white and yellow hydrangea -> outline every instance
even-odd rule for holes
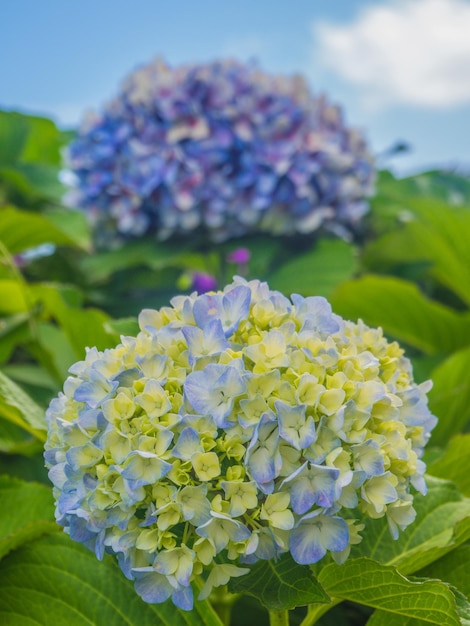
[[[124,575],[135,580],[136,590],[147,602],[158,603],[171,597],[176,606],[189,610],[193,605],[193,580],[201,576],[205,584],[199,597],[207,597],[211,588],[246,573],[248,564],[289,552],[298,564],[313,564],[329,553],[340,563],[347,557],[351,545],[360,542],[361,516],[387,517],[393,538],[414,520],[413,488],[425,493],[423,448],[437,419],[428,411],[426,394],[430,384],[414,384],[410,363],[397,343],[389,343],[379,330],[338,318],[324,298],[293,295],[291,300],[258,281],[248,282],[238,277],[222,292],[173,298],[171,307],[140,313],[140,333],[135,337],[122,337],[120,346],[103,351],[88,349],[85,360],[74,365],[61,393],[51,403],[47,413],[49,431],[45,456],[56,499],[56,518],[74,540],[84,543],[101,559],[105,553],[116,554]]]

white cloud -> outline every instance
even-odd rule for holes
[[[470,3],[466,0],[392,0],[385,3],[370,5],[364,8],[354,21],[345,25],[338,25],[326,22],[317,22],[312,25],[315,60],[324,67],[332,70],[344,80],[360,88],[367,105],[381,108],[394,104],[402,104],[433,108],[443,108],[470,103]]]

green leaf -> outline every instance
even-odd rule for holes
[[[26,312],[29,308],[24,285],[18,279],[0,279],[0,292],[1,296],[0,301],[0,313],[3,315],[12,315]]]
[[[448,554],[419,572],[419,575],[422,576],[440,579],[451,584],[467,596],[470,597],[470,570],[469,566],[470,560],[470,545],[462,545],[462,546]]]
[[[305,296],[312,295],[319,295],[328,297],[333,290],[343,281],[351,277],[357,269],[357,264],[355,248],[342,240],[323,239],[318,241],[313,249],[309,251],[283,263],[280,268],[272,273],[269,277],[270,288],[279,290],[285,294],[298,293]]]
[[[76,357],[82,359],[85,355],[85,348],[95,346],[100,350],[107,348],[114,347],[114,339],[106,332],[105,325],[110,319],[106,313],[97,309],[70,309],[67,317],[61,317],[60,324],[65,331],[75,351]]]
[[[0,111],[0,164],[11,164],[16,162],[20,156],[25,145],[28,132],[28,124],[25,118],[18,113],[12,112]]]
[[[348,559],[342,566],[332,563],[325,566],[318,575],[319,581],[327,592],[333,597],[366,605],[404,618],[409,617],[421,619],[428,623],[439,624],[443,626],[455,626],[460,625],[455,598],[448,586],[437,580],[409,580],[394,568],[365,558],[358,559]]]
[[[27,115],[29,116],[22,116],[26,122],[28,127],[28,133],[26,141],[21,154],[21,161],[31,163],[49,164],[59,166],[61,162],[60,148],[63,143],[63,136],[52,120],[43,117]]]
[[[290,555],[284,555],[277,561],[259,561],[252,566],[249,573],[243,576],[231,579],[229,586],[229,590],[234,593],[246,593],[255,597],[269,610],[275,610],[292,609],[296,607],[314,603],[329,603],[330,599],[307,566],[297,565]]]
[[[84,213],[80,211],[69,208],[48,208],[41,213],[57,228],[62,232],[80,248],[89,251],[91,250],[91,236],[90,227]]]
[[[71,246],[75,245],[75,241],[64,232],[58,228],[49,220],[44,216],[31,211],[20,210],[10,206],[0,208],[0,239],[8,250],[10,254],[14,255],[35,247],[45,243]]]
[[[32,482],[27,482],[8,476],[0,476],[0,500],[2,504],[2,511],[7,512],[0,515],[0,559],[21,545],[46,533],[57,532],[61,528],[54,522],[54,506],[51,488],[41,484]]]
[[[110,320],[104,323],[104,327],[107,332],[114,335],[118,337],[122,335],[127,336],[134,336],[138,334],[140,330],[138,322],[135,317],[129,317],[125,318],[121,318],[116,320]]]
[[[131,581],[127,580],[115,564],[109,559],[99,563],[94,554],[81,545],[73,542],[64,534],[55,534],[27,544],[4,559],[0,573],[0,622],[12,626],[55,626],[66,624],[70,626],[95,626],[99,625],[122,626],[223,626],[208,602],[196,602],[194,610],[190,612],[180,611],[170,601],[160,605],[145,604],[138,596]]]
[[[427,472],[432,475],[441,478],[449,480],[455,483],[462,494],[470,498],[470,471],[462,471],[462,462],[470,458],[470,434],[460,434],[451,439],[443,455],[427,466]]]
[[[431,441],[435,445],[445,445],[449,438],[464,429],[470,418],[470,348],[468,347],[453,354],[435,368],[432,372],[433,387],[428,395],[430,409],[439,419],[438,423],[433,432]]]
[[[56,384],[53,378],[41,367],[36,364],[25,364],[27,363],[16,364],[12,363],[2,368],[3,373],[15,382],[22,384],[46,388],[56,391]]]
[[[37,325],[37,343],[29,346],[29,350],[35,358],[50,375],[61,385],[68,375],[68,370],[73,363],[77,360],[77,354],[73,348],[69,339],[64,330],[50,323],[41,323]]]
[[[364,520],[365,528],[361,533],[364,541],[351,549],[352,557],[366,556],[385,564],[396,566],[405,575],[415,572],[449,552],[470,538],[470,501],[462,496],[453,483],[427,475],[428,494],[424,496],[417,494],[413,500],[417,515],[415,520],[395,541],[391,539],[386,519],[371,520]]]
[[[41,440],[45,440],[46,423],[43,409],[34,402],[22,389],[6,376],[0,372],[0,416],[9,421],[23,428]]]
[[[0,453],[13,454],[20,454],[26,456],[30,456],[35,454],[42,450],[43,444],[31,435],[15,424],[6,420],[0,418]]]
[[[30,338],[29,313],[19,313],[0,320],[0,364],[7,362],[10,358],[16,346],[27,341]]]
[[[367,626],[429,626],[429,621],[422,619],[416,619],[409,617],[406,618],[398,615],[392,615],[386,612],[377,610],[367,622]],[[467,599],[456,588],[451,588],[453,594],[455,598],[457,614],[459,619],[459,624],[462,626],[470,626],[470,605]]]
[[[142,240],[144,241],[131,242],[124,245],[118,249],[107,252],[98,253],[83,259],[82,268],[91,283],[105,281],[115,272],[143,265],[156,270],[175,265],[181,252],[173,245],[166,244],[153,240]]]
[[[387,234],[373,241],[366,247],[364,261],[370,268],[384,267],[399,263],[426,261],[429,265],[429,274],[440,283],[458,295],[466,304],[470,305],[470,249],[468,242],[470,235],[470,212],[467,208],[453,207],[439,201],[419,199],[407,199],[406,204],[411,219],[401,229]]]
[[[382,276],[367,275],[359,279],[344,283],[337,288],[330,298],[334,311],[346,318],[355,320],[360,318],[370,326],[381,326],[386,334],[405,342],[429,354],[433,354],[457,350],[470,342],[470,315],[457,313],[452,309],[426,298],[414,284],[400,279]]]

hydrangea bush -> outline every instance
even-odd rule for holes
[[[323,225],[342,232],[354,225],[367,210],[366,196],[370,195],[373,179],[372,158],[360,133],[345,125],[341,111],[322,96],[314,98],[303,78],[268,75],[254,66],[226,60],[203,65],[190,65],[172,68],[157,60],[134,71],[125,81],[119,94],[99,113],[86,118],[69,150],[69,166],[75,175],[76,187],[69,195],[68,202],[85,210],[95,225],[96,234],[105,244],[114,239],[156,233],[160,239],[199,231],[216,241],[260,231],[277,234],[311,233]]]
[[[84,543],[101,559],[105,553],[116,554],[121,568],[145,601],[158,604],[171,597],[176,606],[189,610],[193,605],[193,581],[199,577],[205,582],[197,597],[206,598],[211,589],[247,572],[250,564],[289,553],[298,564],[315,564],[328,553],[340,564],[347,558],[351,545],[361,541],[362,519],[386,517],[393,537],[414,521],[413,488],[425,493],[423,448],[437,419],[427,409],[428,384],[414,384],[410,363],[397,343],[389,343],[379,330],[335,316],[325,298],[293,295],[290,300],[264,283],[236,278],[223,292],[175,297],[169,307],[140,313],[140,333],[103,352],[89,348],[85,360],[75,364],[61,394],[51,402],[47,415],[49,429],[45,455],[56,497],[56,518],[74,540]]]

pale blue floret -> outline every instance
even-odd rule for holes
[[[226,338],[220,319],[211,319],[201,328],[194,326],[186,326],[181,329],[188,346],[189,352],[189,364],[194,364],[198,358],[217,355],[224,351],[229,345]]]
[[[210,512],[211,508],[209,500],[207,498],[207,484],[203,484],[196,486],[187,486],[177,492],[175,498],[175,502],[180,506],[183,517],[186,521],[190,521],[194,526],[198,526],[208,522],[211,518]]]
[[[272,421],[269,416],[265,414],[261,418],[259,423],[255,429],[252,439],[247,449],[246,457],[245,461],[252,478],[257,483],[259,488],[265,493],[271,493],[273,489],[274,485],[273,481],[279,474],[282,464],[282,458],[279,451],[279,433],[276,421]]]
[[[241,320],[247,318],[250,309],[251,291],[247,286],[240,285],[231,289],[223,295],[219,294],[208,294],[200,296],[195,302],[193,308],[193,314],[197,325],[203,329],[210,320],[215,319],[220,320],[226,337],[230,337],[237,329]]]
[[[167,381],[169,364],[167,355],[153,354],[142,357],[137,357],[136,360],[140,370],[145,377],[154,379],[158,381],[163,386]]]
[[[210,364],[204,370],[191,372],[186,379],[184,386],[185,396],[195,411],[203,415],[211,415],[215,420],[218,427],[225,427],[230,424],[226,419],[232,411],[234,399],[242,394],[245,389],[240,373],[236,367],[223,365]]]
[[[250,530],[243,524],[231,518],[230,516],[211,511],[211,519],[207,522],[196,529],[196,533],[200,536],[209,539],[215,546],[217,553],[224,549],[228,545],[229,541],[235,542],[240,542],[249,538],[251,534]]]
[[[380,450],[380,445],[376,441],[369,439],[363,443],[351,446],[351,451],[353,452],[354,464],[354,468],[357,470],[361,470],[366,473],[367,478],[380,475],[385,472],[383,455]]]
[[[176,444],[172,450],[172,454],[177,458],[184,460],[190,460],[192,455],[196,452],[204,452],[203,447],[200,440],[198,432],[194,429],[188,426],[181,431]]]
[[[281,401],[275,401],[275,407],[277,412],[279,423],[279,433],[281,437],[295,448],[299,450],[309,447],[316,439],[315,423],[312,416],[305,417],[306,409],[306,405],[291,406]]]
[[[103,452],[100,448],[89,442],[82,446],[71,447],[67,452],[66,455],[67,462],[74,471],[80,470],[80,468],[87,468],[95,465],[103,457]]]
[[[292,508],[294,512],[300,515],[308,512],[314,504],[324,508],[329,508],[333,506],[337,497],[339,496],[337,482],[340,472],[338,469],[309,463],[305,462],[299,469],[284,480],[281,484],[281,488],[288,487],[290,491]]]
[[[348,526],[344,519],[339,517],[322,515],[319,510],[311,513],[302,518],[296,528],[291,531],[289,539],[289,547],[293,558],[297,563],[306,565],[316,563],[326,555],[327,551],[340,552],[347,548],[349,541],[349,531]]]
[[[125,463],[125,467],[122,472],[122,476],[126,479],[133,488],[155,483],[168,473],[172,468],[171,464],[161,459],[155,454],[148,452],[137,450],[128,455]]]
[[[165,575],[157,572],[151,567],[143,567],[141,568],[132,568],[132,573],[136,580],[135,585],[136,592],[140,595],[145,602],[152,604],[159,604],[165,601],[174,595],[175,589],[170,583]]]
[[[86,402],[88,406],[94,409],[107,399],[112,396],[119,384],[118,381],[109,381],[102,373],[95,369],[91,369],[89,373],[89,380],[83,382],[75,389],[74,398],[77,402]]]
[[[294,305],[297,319],[302,322],[301,331],[307,330],[312,332],[316,332],[324,334],[331,334],[337,332],[340,327],[338,317],[333,314],[331,306],[327,300],[320,296],[310,296],[305,298],[297,294],[292,294],[291,299]]]

